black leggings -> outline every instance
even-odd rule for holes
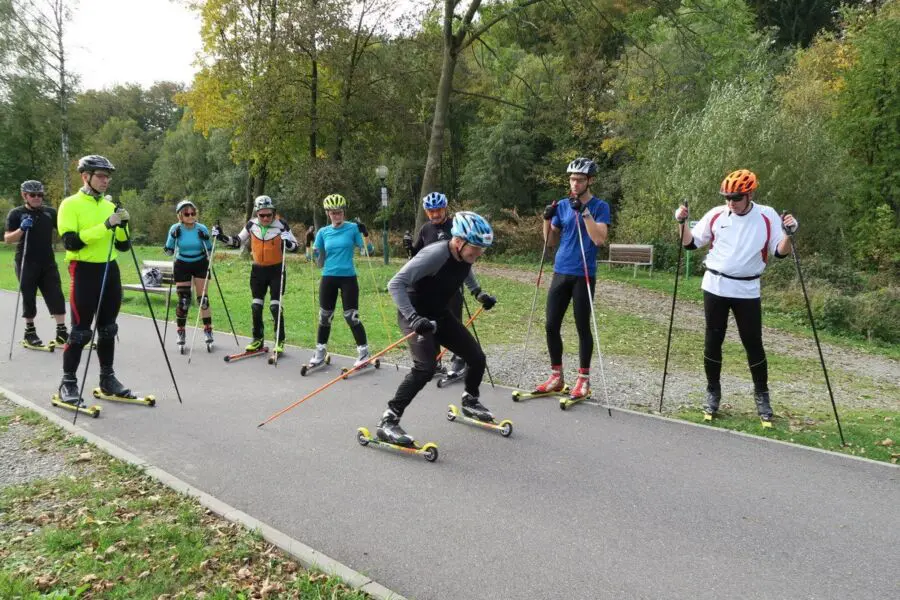
[[[99,304],[99,313],[96,320],[97,330],[96,345],[97,355],[101,368],[112,368],[115,347],[116,321],[122,301],[122,292],[119,268],[117,262],[113,261],[109,263],[107,279],[102,298],[100,294],[104,272],[108,263],[94,263],[79,261],[71,261],[69,265],[70,282],[70,302],[72,329],[63,353],[63,371],[68,374],[75,375],[81,359],[83,347],[91,340],[91,326]]]
[[[722,363],[722,346],[726,334],[729,309],[733,312],[741,340],[746,352],[749,367],[754,384],[755,391],[760,392],[768,391],[767,380],[767,362],[762,340],[761,298],[741,299],[723,297],[704,291],[704,304],[706,324],[704,352],[704,364],[709,391],[721,392],[720,376]]]
[[[264,339],[263,313],[264,299],[268,291],[270,299],[270,311],[274,320],[278,319],[279,308],[281,301],[282,290],[286,284],[286,272],[282,272],[281,264],[263,266],[254,264],[251,268],[250,283],[252,298],[251,310],[252,314],[252,334],[254,339]],[[281,319],[277,326],[276,341],[283,341],[285,337],[284,311],[282,306],[281,311]]]
[[[561,334],[562,321],[570,303],[573,302],[573,310],[576,327],[579,338],[579,366],[583,369],[589,369],[593,350],[593,337],[591,329],[591,299],[594,295],[595,287],[595,278],[590,278],[590,294],[588,294],[583,275],[567,275],[554,273],[547,299],[545,329],[548,349],[552,366],[562,365],[563,345]]]
[[[367,337],[365,329],[359,317],[359,291],[358,280],[356,276],[323,276],[320,282],[319,299],[320,303],[319,324],[317,334],[317,344],[327,344],[330,336],[332,322],[336,306],[338,293],[340,292],[344,318],[350,328],[357,346],[367,345]]]
[[[17,275],[21,284],[22,301],[23,307],[22,317],[26,319],[33,319],[37,314],[36,292],[40,290],[46,305],[51,315],[65,315],[65,301],[61,288],[61,281],[56,262],[53,260],[39,263],[26,262],[24,272],[18,262],[15,266]]]
[[[479,389],[486,367],[486,357],[473,336],[449,310],[444,310],[435,320],[437,324],[437,331],[433,334],[411,336],[408,342],[413,360],[413,366],[396,391],[394,397],[387,405],[400,417],[416,395],[432,379],[437,367],[436,357],[439,346],[444,346],[467,362],[469,368],[465,376],[465,391],[475,397],[479,397]],[[398,322],[405,335],[412,331],[407,320],[398,313]]]

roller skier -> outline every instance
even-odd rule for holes
[[[60,277],[53,250],[52,239],[53,230],[57,228],[57,214],[55,209],[44,204],[44,187],[40,181],[30,180],[22,183],[20,189],[23,205],[12,209],[7,215],[4,241],[8,244],[17,244],[15,256],[15,271],[19,280],[23,304],[22,317],[25,323],[23,346],[30,349],[51,351],[57,346],[62,347],[69,338],[65,323],[66,312]],[[56,331],[54,337],[46,346],[37,334],[34,319],[37,313],[36,294],[39,289],[50,313],[56,321]]]

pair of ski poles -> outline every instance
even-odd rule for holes
[[[19,282],[16,299],[9,353],[9,359],[12,360],[13,347],[15,342],[16,323],[19,317],[19,310],[20,300],[22,293],[22,282],[24,275],[24,270],[26,265],[25,261],[26,261],[30,228],[24,232],[23,249],[19,272]]]
[[[205,277],[198,308],[194,332],[192,337],[191,348],[189,354],[188,364],[191,364],[193,351],[203,309],[204,301],[208,304],[207,290],[211,276],[216,283],[237,348],[241,348],[238,339],[222,289],[214,269],[214,263],[216,247],[218,239],[214,238],[211,245],[211,249],[207,251],[205,245],[203,245],[208,261],[208,269]],[[282,277],[284,266],[282,262]],[[166,324],[168,324],[168,317]]]
[[[799,256],[796,246],[795,232],[788,231],[787,235],[791,238],[791,251],[797,273],[801,286],[814,339],[817,349],[837,427],[842,446],[846,445],[826,365],[824,359],[811,306],[804,280]],[[676,266],[676,274],[671,307],[667,344],[659,405],[659,412],[663,411],[663,404],[668,362],[670,350],[679,277],[683,244],[684,230],[685,224],[681,222],[679,230],[678,248],[679,248]],[[683,206],[688,207],[688,202],[684,201]],[[782,217],[787,213],[782,210]]]

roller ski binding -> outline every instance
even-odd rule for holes
[[[344,367],[341,370],[345,380],[351,373],[357,373],[365,369],[372,367],[379,370],[381,365],[380,359],[370,360],[370,354],[367,345],[357,346],[358,353],[358,357],[353,366],[349,368]]]
[[[138,397],[133,394],[130,389],[124,387],[116,378],[114,372],[110,371],[101,372],[100,381],[100,387],[94,388],[93,393],[94,398],[123,403],[133,404],[137,404],[151,407],[155,406],[155,398],[152,394],[144,397]]]
[[[183,355],[185,353],[186,343],[186,333],[184,328],[178,328],[176,331],[176,343],[178,347],[179,354]]]
[[[48,345],[44,345],[43,341],[36,335],[36,330],[33,325],[27,325],[24,332],[24,338],[21,342],[22,346],[28,349],[49,352],[53,352],[55,347],[52,343]]]
[[[442,388],[465,378],[468,368],[464,361],[455,356],[451,362],[450,368],[443,376],[439,378],[436,384],[438,388]]]
[[[212,326],[204,326],[204,344],[205,342],[207,352],[212,352],[214,340]]]
[[[389,408],[383,415],[375,437],[372,436],[367,428],[361,426],[357,431],[357,441],[361,446],[373,445],[409,454],[421,455],[429,462],[435,462],[438,457],[437,445],[433,443],[428,443],[422,446],[418,445],[400,426],[399,419]]]
[[[51,404],[64,409],[89,415],[93,418],[99,417],[101,410],[100,405],[94,405],[89,407],[85,404],[80,395],[77,380],[74,375],[64,375],[59,387],[58,392],[51,395]]]
[[[462,397],[462,411],[453,404],[448,405],[447,419],[452,422],[458,419],[463,422],[487,429],[497,431],[504,437],[508,437],[512,434],[513,428],[513,423],[509,420],[504,420],[498,423],[494,420],[493,416],[487,408],[480,404],[479,400],[465,392]]]
[[[275,342],[274,348],[270,356],[268,357],[267,362],[270,365],[276,365],[280,357],[284,352],[284,340]]]
[[[772,418],[773,420],[773,412],[770,405],[769,391],[763,392],[755,392],[755,400],[761,425],[764,428],[773,428]]]
[[[704,409],[703,417],[704,421],[709,422],[713,420],[717,413],[721,402],[721,391],[709,391],[708,389]]]
[[[565,410],[572,406],[585,400],[590,399],[592,395],[590,387],[589,375],[585,373],[579,373],[574,386],[568,396],[560,398],[560,409]]]
[[[224,356],[224,360],[226,363],[235,362],[249,357],[267,354],[270,349],[266,346],[265,346],[262,339],[255,339],[246,347],[244,352]]]
[[[56,331],[56,335],[54,339],[50,341],[48,345],[55,347],[63,347],[67,344],[68,338],[68,333],[64,325],[58,325]]]
[[[551,371],[551,374],[545,382],[535,387],[533,391],[529,391],[514,390],[512,393],[512,398],[514,402],[519,402],[520,400],[553,396],[568,395],[571,389],[564,382],[561,368],[554,367]]]
[[[327,348],[325,344],[317,344],[315,352],[308,362],[301,367],[301,376],[305,376],[313,370],[324,365],[329,365],[331,361],[331,356],[327,352]]]

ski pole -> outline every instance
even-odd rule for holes
[[[220,284],[214,267],[211,267],[212,276],[215,282],[221,298],[225,312],[229,322],[237,348],[240,349],[240,345],[232,319]],[[216,225],[219,225],[218,220]],[[207,257],[211,260],[210,256]]]
[[[214,239],[212,243],[212,248],[210,253],[208,256],[208,269],[205,277],[198,308],[195,323],[195,327],[192,338],[191,348],[189,354],[188,364],[191,364],[194,346],[203,308],[204,300],[208,303],[207,295],[208,285],[211,275],[212,264],[214,259],[217,239]],[[191,293],[193,293],[193,289],[191,289]]]
[[[279,337],[282,335],[282,312],[286,286],[285,274],[286,244],[285,240],[282,240],[282,258],[279,285],[280,289],[278,310],[277,317],[274,329],[275,331],[275,338],[274,345],[277,349]],[[273,365],[277,368],[279,353],[273,350]]]
[[[415,335],[418,335],[413,331],[403,337],[376,354],[371,356],[368,360],[352,368],[331,380],[287,407],[279,411],[268,418],[256,426],[259,428],[274,420],[295,407],[329,387],[340,380],[345,379],[351,374],[361,369]]]
[[[666,351],[664,365],[664,370],[659,405],[659,412],[661,413],[663,409],[663,403],[669,357],[673,327],[677,293],[683,246],[683,239],[685,223],[681,223],[679,228],[678,251],[676,266],[675,280],[672,299]],[[686,200],[681,203],[686,208],[689,206]]]
[[[27,252],[30,229],[27,229],[24,233],[23,249],[19,272],[19,283],[17,293],[12,330],[9,352],[9,358],[11,361],[15,337],[16,325],[18,317],[21,294],[22,294],[22,280],[24,276],[25,262]]]
[[[482,306],[472,315],[471,315],[465,324],[464,327],[468,328],[479,315],[486,309]],[[447,351],[447,348],[443,348],[441,352],[437,356],[435,361],[439,363]]]
[[[791,251],[794,261],[806,304],[807,311],[814,337],[825,379],[841,442],[842,447],[846,445],[833,393],[823,355],[814,319],[803,276],[798,253],[796,249],[796,245],[794,233],[788,232],[791,242]],[[782,211],[782,218],[786,212]]]
[[[581,254],[587,294],[590,304],[590,311],[594,335],[598,353],[598,361],[600,368],[602,382],[604,390],[604,395],[609,416],[611,416],[611,409],[609,400],[608,389],[604,370],[602,354],[600,347],[600,340],[598,332],[594,306],[594,298],[590,288],[589,274],[586,262],[586,257],[581,230],[581,223],[583,223],[583,216],[580,223],[578,219],[580,215],[576,214],[575,218]]]
[[[378,284],[374,274],[374,269],[372,266],[368,249],[364,239],[363,249],[364,254],[367,259],[370,275],[378,297],[378,305],[381,318],[386,339],[389,339],[390,334],[388,324],[384,310],[382,292]],[[395,369],[399,372],[399,364],[395,362]]]
[[[463,293],[463,301],[473,332],[475,339],[483,353],[483,348],[480,341],[474,321],[474,317],[470,311],[467,301]],[[487,360],[485,358],[485,368],[492,388],[495,387],[493,379],[487,364]],[[483,308],[483,306],[479,308]],[[476,311],[476,315],[478,314]]]
[[[521,364],[519,372],[520,374],[516,389],[521,389],[522,382],[524,375],[526,364],[528,347],[538,293],[540,286],[544,264],[548,246],[546,239],[543,246],[539,267],[539,271],[536,282],[527,329],[524,345]],[[554,206],[557,204],[554,200]]]
[[[170,307],[171,295],[174,283],[174,273],[173,275],[173,279],[170,283],[167,296],[166,303],[166,313],[163,337],[163,342],[165,343],[167,336],[168,322],[170,311]],[[177,260],[178,252],[178,237],[174,238],[175,248],[173,264],[174,266],[174,260]]]

